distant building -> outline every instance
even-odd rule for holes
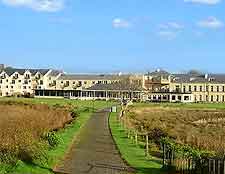
[[[25,95],[39,97],[50,97],[54,98],[58,97],[65,98],[90,100],[93,99],[102,99],[106,100],[111,99],[126,99],[156,102],[182,102],[186,103],[193,102],[225,102],[225,74],[205,74],[197,73],[173,74],[163,70],[157,69],[156,71],[138,75],[132,74],[128,74],[124,75],[120,74],[65,74],[61,71],[49,69],[19,69],[0,65],[0,96],[23,96]]]
[[[50,88],[52,84],[56,83],[56,79],[60,73],[53,70],[47,69],[19,69],[8,67],[0,69],[0,96],[21,96],[26,95],[30,96],[34,95],[36,89],[43,89]]]
[[[176,74],[172,74],[162,70],[160,70],[150,73],[144,75],[144,88],[149,92],[147,100],[154,101],[159,101],[182,102],[225,102],[225,74],[204,74],[198,73]]]

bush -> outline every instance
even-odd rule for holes
[[[43,139],[47,140],[49,145],[52,147],[56,147],[62,142],[62,138],[54,132],[48,132],[49,133],[46,133],[43,135]]]

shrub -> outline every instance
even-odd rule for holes
[[[47,140],[49,145],[52,147],[56,147],[57,146],[62,142],[62,138],[54,132],[49,132],[47,133],[46,133],[43,135],[43,139]]]

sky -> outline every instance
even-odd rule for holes
[[[90,0],[0,0],[0,63],[23,68],[49,68],[60,69],[70,73],[87,72],[145,72],[160,68],[173,72],[182,72],[191,69],[196,69],[207,72],[225,73],[225,0]]]

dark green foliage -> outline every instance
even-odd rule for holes
[[[48,141],[48,144],[52,147],[56,147],[62,142],[62,138],[57,134],[54,132],[47,132],[49,133],[45,133],[42,138]]]

